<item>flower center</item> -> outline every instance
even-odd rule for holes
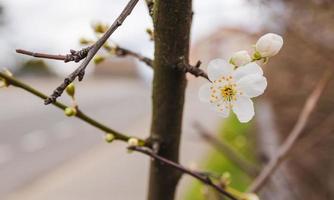
[[[225,102],[226,101],[231,101],[236,99],[236,96],[237,92],[234,85],[230,84],[229,85],[225,85],[222,89],[221,87],[221,94]]]

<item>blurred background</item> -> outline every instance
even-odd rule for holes
[[[256,118],[247,124],[240,124],[233,116],[226,120],[219,118],[204,104],[200,103],[197,97],[198,87],[205,82],[190,75],[186,97],[185,114],[181,152],[181,163],[189,167],[211,171],[218,174],[229,172],[232,178],[232,186],[240,190],[245,190],[252,180],[252,176],[246,173],[236,165],[222,152],[208,143],[192,125],[197,121],[214,136],[226,143],[244,159],[259,169],[272,157],[293,126],[305,101],[326,68],[333,67],[334,39],[334,1],[327,0],[194,0],[194,16],[192,35],[191,63],[202,60],[204,70],[209,60],[219,57],[227,59],[236,51],[245,49],[252,50],[252,46],[263,33],[272,32],[281,34],[285,41],[282,51],[263,67],[269,84],[265,95],[256,100]],[[67,118],[62,111],[50,106],[44,106],[41,100],[20,89],[11,87],[0,89],[0,199],[11,200],[95,199],[144,200],[146,196],[149,159],[136,153],[128,154],[123,143],[105,144],[102,132],[74,118]],[[47,94],[51,92],[78,64],[36,59],[16,54],[15,49],[19,48],[39,52],[67,54],[70,49],[79,49],[83,47],[79,42],[80,38],[97,39],[91,25],[99,22],[111,24],[128,1],[122,0],[62,0],[54,1],[32,0],[1,0],[0,8],[0,66],[11,70],[15,76]],[[89,72],[84,81],[76,84],[78,102],[81,109],[91,116],[118,130],[140,137],[148,136],[150,124],[150,92],[152,73],[150,68],[132,58],[118,58],[101,50],[100,54],[107,59],[96,66],[93,62],[89,67]],[[325,92],[302,137],[291,154],[260,193],[262,199],[281,200],[334,200],[334,137],[332,133],[334,128],[334,98],[333,81]],[[133,13],[112,36],[110,41],[149,57],[153,57],[153,44],[145,30],[153,27],[144,1],[140,1]],[[189,200],[220,199],[212,191],[193,179],[184,176],[180,184],[177,198]],[[71,104],[70,98],[63,94],[62,101]]]

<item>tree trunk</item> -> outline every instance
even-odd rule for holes
[[[188,62],[190,29],[192,14],[192,4],[191,0],[156,0],[154,7],[154,27],[155,51],[154,68],[153,93],[153,111],[151,131],[151,139],[157,143],[157,154],[173,161],[178,162],[179,156],[179,148],[182,125],[182,120],[185,90],[186,86],[186,82],[185,73],[176,69],[175,66],[182,61]],[[151,161],[150,178],[148,200],[173,200],[175,195],[177,185],[181,175],[179,172],[171,168],[156,161]]]

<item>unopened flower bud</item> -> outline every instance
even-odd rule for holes
[[[109,51],[110,54],[112,55],[116,55],[117,57],[118,50],[118,46],[114,45],[116,46],[112,46]]]
[[[94,41],[89,40],[85,38],[80,38],[80,40],[79,41],[81,45],[87,45],[92,43]]]
[[[146,31],[149,36],[151,41],[155,40],[154,39],[154,32],[151,28],[147,28]]]
[[[234,65],[239,67],[240,66],[246,65],[247,64],[251,62],[252,61],[251,57],[248,53],[247,51],[243,50],[241,51],[239,51],[233,54],[230,60],[230,63]]]
[[[252,193],[247,193],[243,194],[243,196],[241,200],[260,200],[258,196],[256,194]]]
[[[272,33],[268,33],[259,38],[255,46],[256,53],[257,53],[262,57],[270,57],[275,55],[279,52],[283,45],[283,38],[279,35]]]
[[[71,107],[67,107],[64,112],[66,116],[71,117],[71,116],[75,116],[77,114],[77,110],[75,108]]]
[[[99,64],[105,60],[105,57],[97,55],[97,56],[94,57],[94,62],[96,65]]]
[[[223,186],[225,187],[231,184],[232,180],[231,182],[231,174],[228,172],[224,172],[222,176],[220,177],[220,181]]]
[[[13,77],[13,73],[9,70],[5,68],[4,70],[5,74],[11,77]]]
[[[109,143],[111,143],[115,138],[115,136],[113,134],[109,133],[108,132],[105,136],[105,141]]]
[[[94,24],[93,27],[94,31],[97,33],[101,33],[101,34],[105,33],[108,29],[108,25],[100,23],[96,23],[98,24]]]
[[[74,83],[70,83],[66,88],[66,91],[69,96],[73,97],[75,94],[75,87]]]
[[[134,138],[130,138],[128,141],[129,146],[138,146],[139,144],[139,143],[138,139]]]

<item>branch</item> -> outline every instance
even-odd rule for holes
[[[327,70],[321,79],[318,83],[315,88],[306,101],[296,123],[293,128],[284,142],[279,148],[277,153],[275,157],[273,157],[253,182],[249,188],[249,191],[254,192],[258,192],[262,188],[282,162],[286,159],[290,152],[292,148],[300,137],[308,121],[311,114],[315,108],[318,102],[320,97],[331,78],[333,74],[333,71]]]
[[[187,72],[195,76],[196,77],[202,77],[210,81],[207,74],[204,70],[200,69],[201,61],[198,61],[195,66],[190,65],[189,63],[181,62],[180,63],[176,65],[176,68],[187,73]]]
[[[120,57],[127,56],[132,56],[143,62],[152,68],[153,68],[153,60],[150,58],[143,56],[140,54],[128,49],[116,45],[114,48],[115,48],[115,55]],[[206,72],[199,68],[202,62],[198,61],[195,66],[193,66],[189,64],[181,63],[175,66],[179,70],[185,71],[183,72],[187,73],[187,72],[197,77],[202,77],[210,81]],[[110,47],[106,47],[107,49],[108,50],[112,50],[107,48],[109,48]]]
[[[136,4],[137,4],[138,0],[130,0],[119,16],[110,27],[106,33],[95,43],[89,51],[86,58],[85,59],[79,67],[71,74],[70,74],[58,88],[56,88],[51,96],[45,100],[45,104],[49,104],[55,101],[63,92],[68,85],[75,80],[76,76],[80,82],[83,78],[85,73],[85,69],[91,60],[107,40],[118,27],[121,26],[124,21],[131,13]]]
[[[114,48],[115,54],[115,55],[120,57],[127,56],[131,56],[137,58],[138,60],[143,62],[152,68],[153,68],[153,60],[150,58],[143,56],[140,54],[128,49],[115,45],[115,47],[113,47],[105,46],[106,49],[110,51],[113,50],[110,48]],[[176,65],[176,69],[184,71],[186,74],[187,72],[197,77],[202,77],[210,81],[206,72],[199,68],[202,62],[198,61],[195,66],[193,66],[189,64],[183,63],[183,62]]]
[[[131,137],[116,131],[97,121],[86,115],[86,114],[79,110],[77,110],[76,117],[97,128],[106,133],[110,133],[114,135],[114,139],[123,141],[127,142]],[[42,99],[47,99],[47,95],[46,95],[34,88],[10,76],[2,72],[0,72],[0,77],[6,81],[6,84],[14,86],[22,89]],[[56,101],[51,103],[58,108],[62,110],[65,110],[68,106],[60,102]],[[146,143],[142,140],[138,140],[142,143]]]
[[[131,13],[135,6],[139,0],[130,0],[126,6],[121,13],[102,37],[96,42],[91,46],[79,51],[71,50],[71,54],[65,56],[59,55],[54,55],[38,53],[35,53],[23,50],[16,50],[20,53],[37,57],[53,59],[62,60],[66,62],[73,61],[78,62],[83,59],[85,60],[80,64],[78,68],[67,77],[62,84],[55,89],[52,95],[45,100],[45,105],[55,102],[58,97],[62,94],[66,87],[78,77],[79,82],[83,79],[87,65],[88,65],[98,51],[104,44],[117,28],[122,25],[125,20]]]
[[[17,49],[16,52],[20,54],[26,55],[38,58],[50,59],[55,60],[61,60],[65,62],[65,63],[73,61],[78,62],[85,58],[86,57],[88,52],[92,47],[93,46],[89,46],[89,47],[83,49],[79,51],[72,50],[70,51],[71,53],[70,54],[62,55],[48,54],[29,51],[21,49]],[[140,54],[128,49],[116,45],[114,48],[115,52],[115,55],[120,57],[131,56],[143,62],[152,68],[153,64],[153,60]],[[111,51],[113,47],[105,46],[104,47],[109,51]]]
[[[221,141],[216,137],[211,134],[206,130],[199,123],[195,123],[195,127],[198,131],[201,136],[210,144],[218,150],[220,151],[237,166],[249,175],[249,176],[254,177],[259,173],[259,171],[258,167],[241,157],[240,154],[233,149],[227,144],[222,141]]]
[[[148,65],[148,66],[152,68],[153,66],[153,60],[147,57],[143,56],[140,54],[125,48],[121,47],[117,45],[116,44],[115,51],[115,55],[121,57],[127,56],[131,56],[138,59],[138,60],[143,62]]]
[[[164,164],[165,164],[185,174],[187,174],[199,180],[205,184],[212,187],[220,193],[228,197],[233,200],[239,200],[223,188],[213,183],[210,178],[202,173],[195,172],[189,169],[188,169],[181,165],[172,161],[162,157],[156,154],[151,150],[145,147],[135,146],[131,146],[127,149],[135,151],[140,152],[151,157],[152,158],[157,160]]]
[[[307,131],[308,133],[299,143],[298,149],[296,149],[297,153],[296,153],[291,156],[298,155],[299,151],[301,153],[305,153],[308,149],[309,148],[316,145],[324,139],[327,135],[332,133],[334,131],[334,127],[332,126],[332,124],[334,120],[334,112],[331,112],[326,118],[322,120],[322,122],[311,130]],[[316,135],[315,135],[311,133],[316,133]],[[332,127],[333,127],[333,128],[329,128]]]
[[[93,46],[88,46],[90,47],[84,48],[78,51],[72,50],[70,50],[70,54],[62,55],[49,54],[41,53],[34,52],[25,50],[19,49],[16,50],[17,53],[34,57],[39,58],[51,59],[56,60],[63,60],[65,63],[73,61],[78,62],[85,58],[90,50]]]

